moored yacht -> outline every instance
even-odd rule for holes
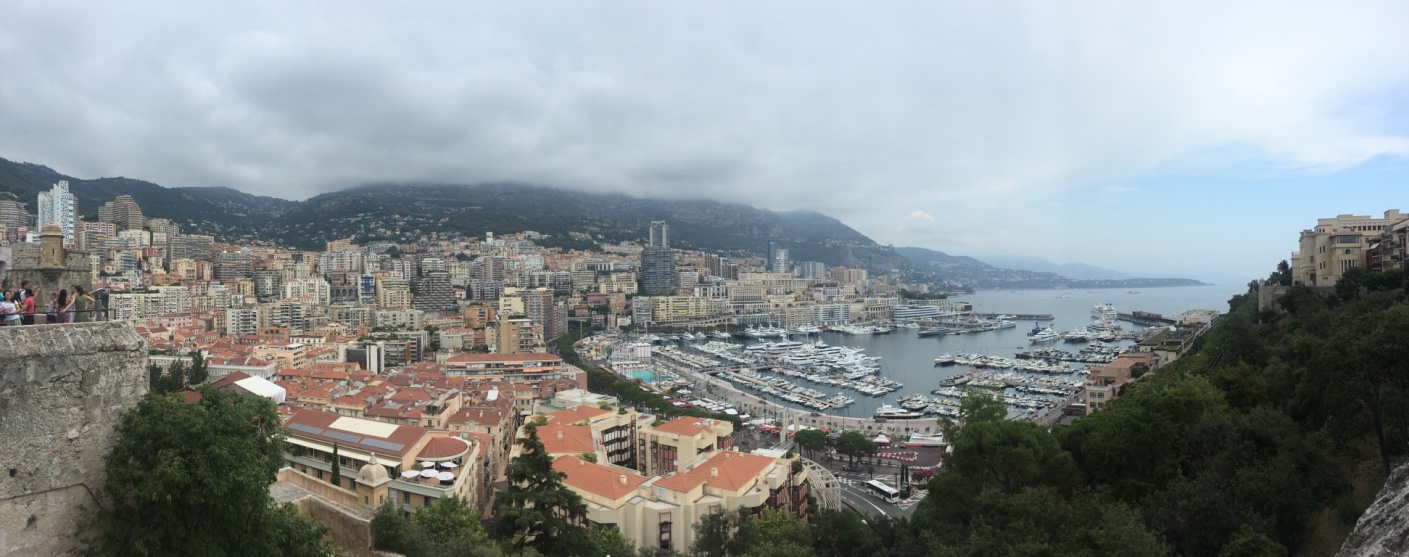
[[[884,404],[876,410],[873,416],[874,418],[895,419],[915,419],[923,417],[921,413],[907,410],[887,404]]]

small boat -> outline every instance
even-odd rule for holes
[[[953,365],[955,362],[955,357],[947,353],[934,359],[935,364],[944,366]]]

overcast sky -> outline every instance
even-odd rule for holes
[[[1409,2],[736,2],[160,2],[83,4],[8,0],[0,24],[0,157],[40,163],[77,177],[128,176],[173,186],[226,186],[261,195],[298,198],[367,182],[438,181],[460,183],[507,180],[656,197],[709,197],[779,210],[812,209],[837,217],[878,241],[972,255],[1000,253],[1088,263],[1136,273],[1264,275],[1294,248],[1296,234],[1322,216],[1409,207]]]

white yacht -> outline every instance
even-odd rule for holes
[[[1028,335],[1029,340],[1034,343],[1055,341],[1061,338],[1061,334],[1056,331],[1050,326],[1040,329],[1035,328]]]
[[[921,413],[907,410],[887,404],[884,404],[876,410],[873,416],[874,418],[895,419],[917,419],[923,417]]]
[[[939,357],[935,358],[934,362],[938,365],[952,365],[956,362],[955,357],[947,353]]]
[[[1091,312],[1093,318],[1101,320],[1115,320],[1118,314],[1113,305],[1109,303],[1098,303],[1093,308]]]

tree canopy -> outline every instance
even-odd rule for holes
[[[103,527],[91,551],[96,555],[255,555],[330,556],[333,548],[325,539],[326,527],[300,515],[292,505],[276,505],[267,491],[283,461],[283,428],[271,400],[206,389],[198,402],[188,403],[169,393],[151,392],[136,407],[124,413],[116,433],[118,440],[106,461],[107,480],[102,490],[111,503],[101,515]]]
[[[532,547],[546,556],[574,555],[591,545],[584,529],[572,525],[585,517],[587,508],[581,497],[561,482],[566,475],[553,469],[553,459],[546,451],[537,433],[537,424],[530,423],[525,426],[525,436],[517,441],[522,448],[520,455],[511,460],[507,467],[508,488],[498,494],[499,512],[489,530],[499,540],[509,540],[516,548]]]

